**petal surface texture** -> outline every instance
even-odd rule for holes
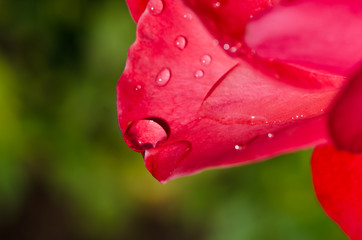
[[[324,146],[315,148],[312,158],[312,167],[313,181],[317,197],[328,215],[339,224],[343,231],[353,240],[362,240],[362,175],[362,154],[354,154],[344,151],[340,151],[331,146]]]
[[[263,58],[269,59],[269,58],[285,62],[300,65],[309,68],[322,70],[334,74],[349,74],[351,69],[362,59],[362,33],[361,29],[362,23],[362,5],[360,0],[299,0],[297,1],[285,1],[281,4],[275,7],[268,13],[248,25],[246,39],[247,45],[255,50],[257,54]]]
[[[331,135],[337,147],[340,149],[358,153],[362,153],[362,67],[351,79],[335,103],[330,115],[329,124]]]
[[[151,0],[149,4],[158,8],[156,12],[147,7],[139,21],[137,31],[137,39],[130,49],[125,70],[117,86],[117,105],[120,126],[127,143],[133,150],[143,152],[146,166],[153,176],[162,182],[178,177],[198,172],[206,168],[235,165],[265,159],[275,155],[318,144],[328,142],[328,134],[324,112],[338,91],[338,86],[344,79],[315,72],[310,72],[287,65],[249,58],[234,58],[216,43],[213,35],[191,9],[181,1],[165,0],[160,2]],[[285,84],[281,79],[297,79],[298,84]]]
[[[126,2],[129,8],[130,12],[132,16],[136,23],[139,19],[141,15],[142,15],[146,8],[147,4],[149,0],[126,0]]]

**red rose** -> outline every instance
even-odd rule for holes
[[[161,182],[200,171],[206,168],[236,165],[266,159],[275,155],[315,145],[331,144],[330,134],[339,147],[357,152],[362,150],[362,93],[361,74],[356,74],[342,93],[339,92],[362,57],[362,6],[359,1],[325,0],[301,0],[297,1],[265,0],[221,0],[217,1],[203,0],[127,0],[132,15],[138,23],[137,39],[130,49],[126,67],[117,87],[119,123],[127,143],[131,148],[144,154],[146,167]],[[355,229],[362,229],[360,198],[354,196],[362,195],[362,178],[358,166],[360,156],[340,152],[331,147],[322,147],[313,154],[313,177],[318,197],[328,213],[354,239],[362,239],[362,233]],[[330,191],[334,179],[344,180],[343,185],[351,187],[336,192]],[[333,213],[342,200],[347,210]],[[350,169],[356,167],[353,178],[338,178],[348,175]],[[335,105],[329,116],[330,104],[334,101]],[[344,171],[334,171],[339,165]],[[337,196],[339,200],[332,200],[333,196]],[[339,94],[339,101],[333,100]]]

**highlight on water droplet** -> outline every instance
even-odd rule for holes
[[[250,119],[247,122],[247,124],[252,125],[257,125],[264,124],[268,123],[267,119],[264,117],[260,116],[256,116],[252,115],[251,117],[250,115]]]
[[[135,91],[138,91],[142,89],[142,86],[140,85],[136,85],[135,87]]]
[[[192,20],[193,16],[192,18],[192,14],[188,13],[185,13],[183,16],[183,18],[188,20]]]
[[[234,146],[235,150],[241,150],[245,149],[246,146],[244,145],[240,145],[238,144]]]
[[[163,144],[168,139],[169,128],[166,122],[160,119],[153,118],[155,119],[143,119],[134,121],[130,123],[127,129],[124,134],[124,138],[128,146],[132,149],[136,151],[145,151],[143,150],[154,148]]]
[[[224,44],[223,48],[225,49],[223,50],[229,50],[230,49],[230,45],[228,44]]]
[[[183,50],[187,45],[187,41],[186,37],[185,37],[181,35],[178,35],[180,36],[176,37],[175,42],[176,47],[181,50]]]
[[[197,70],[194,75],[196,79],[197,78],[201,78],[205,75],[204,74],[203,70]]]
[[[168,68],[164,68],[157,74],[156,79],[156,84],[159,86],[165,86],[169,81],[171,77],[171,70]]]
[[[148,8],[152,15],[156,15],[154,16],[161,14],[164,8],[164,5],[163,0],[150,0],[148,4]]]
[[[221,6],[221,2],[220,1],[216,1],[212,4],[213,8],[219,8]]]
[[[203,55],[200,60],[202,65],[206,66],[210,64],[212,60],[211,56],[206,54],[207,55]]]
[[[272,133],[268,133],[268,138],[273,138],[274,136],[274,134]]]

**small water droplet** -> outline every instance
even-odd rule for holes
[[[273,138],[274,136],[274,134],[272,133],[268,133],[268,138]]]
[[[201,70],[197,70],[194,75],[196,79],[197,78],[202,78],[204,76],[204,72]]]
[[[186,13],[183,15],[184,19],[192,20],[193,17],[192,16],[190,13]]]
[[[167,84],[171,77],[171,70],[168,68],[163,68],[158,74],[156,77],[156,84],[159,86],[165,86]]]
[[[254,16],[253,15],[253,14],[250,14],[249,18],[250,17],[251,20]]]
[[[210,64],[212,60],[211,56],[209,55],[206,55],[202,56],[200,60],[202,65],[205,65],[206,66]]]
[[[140,85],[136,85],[135,90],[136,91],[138,91],[142,89],[142,86]]]
[[[235,53],[237,51],[237,47],[234,46],[230,48],[230,52]]]
[[[161,14],[164,8],[164,5],[163,0],[150,0],[148,4],[148,8],[152,15],[156,15],[154,16]]]
[[[128,127],[124,134],[124,138],[126,142],[129,147],[136,151],[141,151],[159,146],[167,140],[168,136],[166,128],[169,127],[162,127],[168,125],[165,123],[161,124],[156,121],[148,119],[142,119],[131,122]]]
[[[234,146],[235,150],[242,150],[246,148],[246,146],[237,144],[237,145]]]
[[[230,49],[230,45],[228,44],[224,44],[223,48],[225,49],[223,50],[229,50]]]
[[[264,124],[268,123],[267,119],[265,117],[257,116],[250,116],[250,119],[246,122],[250,125],[257,125]]]
[[[213,8],[219,8],[221,6],[221,2],[217,1],[212,4]]]
[[[216,39],[213,40],[213,45],[215,46],[219,45],[219,41]]]
[[[181,35],[177,37],[176,36],[175,43],[176,47],[181,50],[182,50],[186,47],[187,43],[187,39],[183,36]]]

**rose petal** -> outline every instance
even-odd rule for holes
[[[360,1],[354,0],[298,0],[290,3],[275,7],[273,10],[263,16],[258,20],[249,24],[247,30],[246,42],[260,56],[267,59],[271,58],[282,62],[295,64],[309,68],[321,70],[330,73],[343,75],[348,74],[354,65],[362,59],[362,33],[361,29],[362,23],[362,5]]]
[[[362,152],[362,67],[352,78],[337,100],[331,112],[329,122],[330,129],[331,135],[337,147],[341,149],[347,150],[353,152]]]
[[[362,154],[353,154],[348,152],[336,150],[333,146],[325,146],[321,147],[317,147],[314,151],[311,164],[312,166],[313,181],[317,197],[328,215],[330,217],[340,225],[340,226],[352,240],[358,240],[362,239],[362,158]]]
[[[126,2],[129,8],[131,14],[135,22],[137,23],[141,15],[142,15],[146,8],[147,4],[150,1],[148,0],[126,0]]]
[[[225,51],[216,45],[213,37],[198,18],[192,17],[194,13],[179,1],[165,0],[162,11],[156,15],[147,9],[138,23],[137,41],[130,49],[125,71],[117,85],[119,123],[125,137],[141,137],[142,142],[149,142],[144,155],[146,166],[159,181],[164,182],[173,178],[197,172],[209,167],[227,166],[264,159],[282,153],[328,141],[327,133],[323,109],[325,109],[336,93],[335,83],[328,80],[326,76],[320,80],[317,73],[309,74],[302,69],[297,70],[291,65],[279,65],[277,69],[281,76],[276,76],[269,62],[242,60],[230,57]],[[279,81],[280,77],[290,78],[300,71],[305,72],[301,75],[306,83],[303,89]],[[161,124],[154,130],[151,125],[143,125],[129,135],[125,134],[130,127],[129,123],[144,119],[151,120]],[[142,137],[138,129],[147,129],[153,133],[145,133],[146,137]],[[133,144],[132,148],[145,149],[143,145],[137,146]],[[127,143],[137,143],[136,139],[128,139]],[[299,84],[303,85],[303,81],[299,78]],[[168,133],[165,141],[164,132]],[[308,91],[306,86],[312,86]],[[160,130],[160,125],[165,131]]]
[[[245,30],[245,25],[253,18],[257,17],[280,1],[278,0],[242,0],[244,1],[236,0],[184,0],[195,12],[214,36],[223,44],[221,45],[227,44],[232,46],[243,41]]]

